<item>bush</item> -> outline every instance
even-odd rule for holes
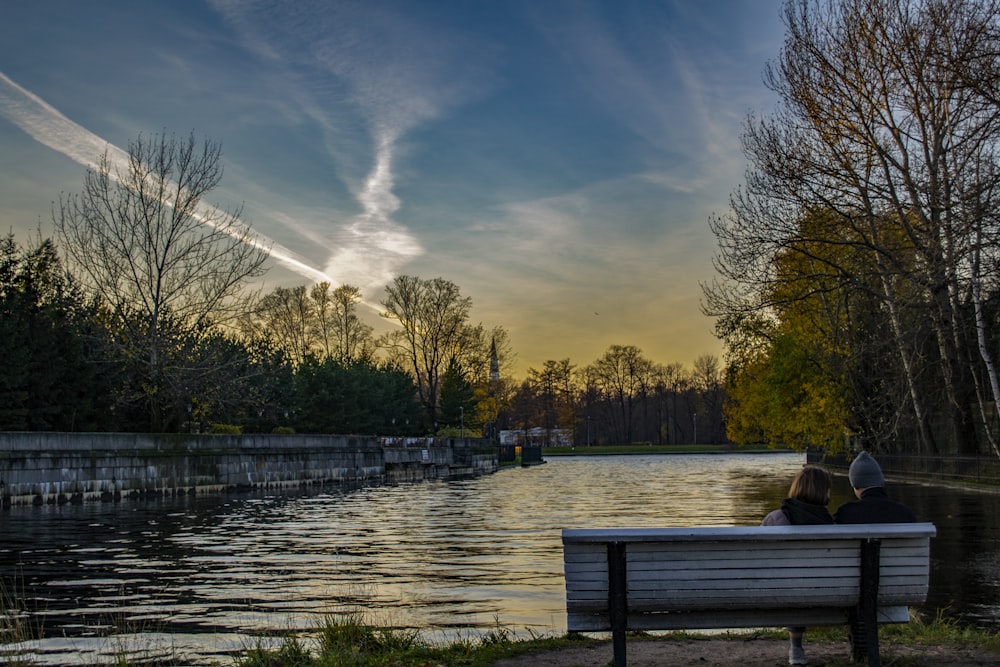
[[[277,426],[272,430],[272,434],[292,435],[296,433],[295,429],[291,427],[283,426]]]
[[[242,434],[242,427],[238,425],[230,424],[212,423],[206,431],[211,434],[219,434],[238,435]]]

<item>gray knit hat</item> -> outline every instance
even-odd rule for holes
[[[885,484],[885,479],[879,465],[866,451],[862,451],[854,460],[850,466],[849,471],[849,479],[853,488],[858,489],[881,486]]]

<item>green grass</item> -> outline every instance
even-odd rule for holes
[[[884,657],[892,657],[884,663],[899,667],[917,663],[916,657],[893,656],[892,646],[949,646],[982,651],[995,655],[1000,660],[1000,633],[971,626],[964,626],[951,619],[945,618],[940,610],[933,619],[925,619],[911,609],[911,621],[904,624],[884,624],[879,626],[879,641]],[[808,627],[806,637],[806,643],[845,642],[849,640],[847,626]],[[859,664],[846,658],[825,663],[830,667],[846,667]],[[782,630],[766,630],[758,634],[763,637],[773,633],[777,637],[786,638],[787,634]]]
[[[944,645],[983,648],[1000,654],[1000,633],[990,631],[973,626],[966,626],[944,616],[940,609],[934,618],[926,619],[911,609],[911,617],[908,623],[879,624],[879,638],[881,642],[908,645]],[[840,626],[816,626],[808,628],[808,641],[845,641],[849,638],[846,624]],[[775,629],[776,636],[786,637],[784,630]],[[763,635],[772,631],[765,630],[757,634]]]
[[[925,620],[916,615],[908,624],[897,624],[879,626],[879,637],[900,644],[920,645],[943,644],[971,647],[984,648],[1000,656],[1000,633],[990,631],[972,626],[964,626],[944,617],[940,610],[934,619]]]
[[[280,639],[276,647],[266,648],[260,641],[235,663],[237,667],[436,667],[442,665],[461,667],[489,667],[500,659],[535,651],[551,649],[597,641],[574,635],[557,638],[548,638],[533,636],[529,639],[518,639],[513,631],[497,622],[495,627],[477,638],[460,639],[444,645],[436,645],[421,639],[417,630],[373,626],[365,623],[361,613],[350,613],[342,615],[326,615],[315,632],[305,636],[290,634]]]

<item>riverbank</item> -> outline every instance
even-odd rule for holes
[[[423,644],[409,631],[371,627],[354,619],[328,619],[316,634],[316,652],[309,653],[307,640],[287,638],[282,646],[270,650],[254,649],[236,667],[279,666],[297,664],[306,667],[335,664],[423,667],[441,665],[475,667],[606,667],[612,660],[611,642],[577,635],[554,638],[515,639],[513,632],[500,626],[480,638],[436,647]],[[654,638],[646,635],[629,638],[627,656],[629,667],[655,667],[688,665],[760,667],[787,664],[788,643],[783,631],[767,631],[713,634],[671,633]],[[917,667],[973,667],[1000,664],[1000,635],[975,629],[966,629],[939,619],[927,624],[917,620],[905,626],[882,626],[880,652],[884,664]],[[844,628],[821,628],[808,631],[805,642],[810,666],[850,666],[850,648]]]

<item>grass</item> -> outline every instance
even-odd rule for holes
[[[115,614],[102,628],[103,646],[85,650],[91,653],[95,664],[111,667],[130,667],[137,664],[146,667],[168,667],[187,663],[172,647],[156,647],[149,644],[148,635],[159,631],[159,626],[145,622],[138,624],[128,619],[122,614]],[[37,644],[45,635],[40,621],[34,619],[25,604],[24,586],[19,577],[0,578],[0,665],[12,667],[30,667],[36,665]]]
[[[280,639],[277,646],[267,648],[260,641],[235,663],[237,667],[437,667],[443,665],[459,667],[488,667],[500,659],[540,650],[547,650],[597,641],[574,635],[557,638],[533,637],[519,640],[513,631],[497,622],[496,626],[477,638],[460,639],[444,645],[436,645],[422,639],[416,630],[374,626],[365,623],[361,613],[351,613],[325,616],[314,633],[306,636],[289,634]]]
[[[441,646],[422,639],[418,630],[368,624],[362,611],[325,615],[311,633],[288,632],[278,637],[258,637],[231,663],[236,667],[488,667],[499,660],[524,654],[592,644],[602,640],[576,634],[553,637],[537,636],[530,632],[527,639],[517,637],[515,632],[497,620],[494,627],[476,638],[461,638]],[[958,624],[940,614],[928,621],[915,616],[909,624],[880,626],[879,636],[883,647],[891,653],[891,646],[954,646],[982,651],[1000,657],[1000,633]],[[1,600],[6,606],[0,608],[0,631],[2,635],[0,658],[2,664],[20,667],[34,664],[29,657],[19,658],[17,648],[34,638],[31,631],[17,615],[12,615],[11,596]],[[123,649],[106,663],[121,667],[178,664],[188,664],[175,657],[140,655]],[[724,633],[714,634],[675,632],[654,637],[638,632],[631,638],[664,641],[722,639],[745,641],[747,633]],[[847,630],[842,626],[808,628],[807,642],[846,642]],[[782,629],[756,631],[753,636],[785,639],[787,635]],[[898,667],[915,663],[906,657],[894,657],[891,664]],[[852,664],[845,656],[845,660],[828,663],[831,667]]]
[[[1000,655],[1000,632],[993,632],[973,626],[965,626],[943,616],[943,611],[939,610],[935,618],[927,621],[915,615],[908,624],[897,624],[880,626],[879,637],[898,644],[923,645],[946,644],[974,648],[982,648]]]
[[[24,595],[18,593],[16,580],[10,579],[13,589],[9,588],[4,578],[0,578],[0,664],[16,667],[25,667],[35,664],[29,650],[30,643],[41,636],[41,629],[31,621],[31,617],[23,605]]]
[[[906,645],[944,645],[984,649],[1000,654],[1000,632],[995,632],[969,625],[963,625],[954,620],[944,616],[944,610],[939,610],[934,618],[926,619],[911,609],[911,617],[908,623],[879,625],[879,642]],[[840,626],[816,626],[808,628],[808,641],[827,642],[847,641],[849,632],[846,625]],[[777,636],[786,637],[785,631],[781,629],[760,631],[760,636],[766,636],[772,632]]]
[[[941,609],[933,619],[925,619],[911,610],[911,620],[907,624],[880,624],[878,632],[884,663],[899,667],[919,663],[917,658],[893,655],[892,646],[947,646],[982,651],[993,655],[1000,659],[1000,632],[993,632],[973,626],[966,626],[944,616]],[[808,627],[806,638],[807,643],[838,642],[848,641],[847,626]],[[858,664],[846,658],[825,663],[831,667],[845,667]],[[783,630],[773,630],[776,636],[787,637]]]
[[[518,639],[512,631],[498,622],[496,627],[477,639],[460,640],[444,646],[436,646],[422,641],[414,630],[367,626],[358,613],[342,616],[326,616],[312,637],[287,635],[273,648],[256,647],[235,663],[239,667],[442,667],[490,667],[498,660],[524,654],[595,643],[599,640],[576,634],[548,638],[532,636],[528,639]],[[1000,634],[971,627],[964,627],[939,615],[928,622],[916,618],[908,624],[880,626],[880,639],[884,646],[891,644],[915,646],[945,645],[984,650],[1000,656]],[[658,641],[725,639],[745,641],[746,633],[726,633],[714,635],[699,633],[674,632],[654,637]],[[846,627],[809,628],[808,642],[841,642],[847,639]],[[756,631],[755,636],[786,639],[785,630]],[[904,657],[891,662],[898,666],[909,664]],[[853,665],[846,656],[843,662],[837,661],[829,665]],[[642,633],[634,633],[634,639],[654,639]]]

